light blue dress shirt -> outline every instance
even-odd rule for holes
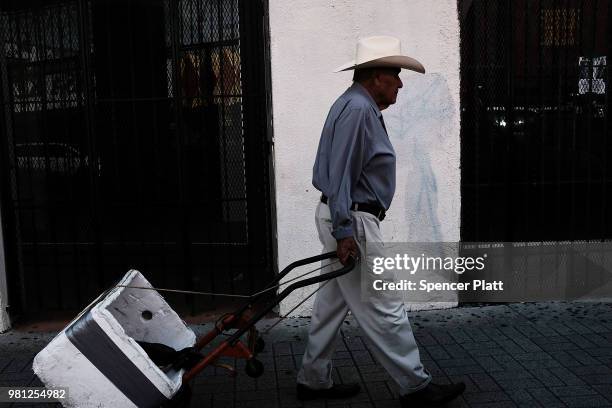
[[[382,115],[374,100],[363,86],[355,82],[333,103],[323,128],[313,170],[313,185],[328,198],[333,227],[332,234],[337,240],[354,235],[350,210],[352,203],[365,203],[379,206],[387,210],[390,206],[395,190],[396,163],[394,150],[383,124]]]

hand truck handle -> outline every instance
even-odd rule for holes
[[[294,269],[298,267],[319,261],[330,259],[336,257],[336,251],[333,251],[311,257],[296,261],[292,263],[287,266],[273,278],[273,280],[264,287],[264,290],[272,287],[277,285],[286,275]],[[268,294],[264,291],[258,294],[251,297],[248,302],[236,311],[235,314],[240,315],[252,305],[258,301],[262,298]]]
[[[311,257],[296,261],[292,263],[287,266],[275,276],[272,282],[267,286],[271,286],[279,282],[290,272],[294,269],[298,267],[319,261],[330,259],[336,257],[336,251],[332,251],[326,253]]]
[[[273,309],[276,305],[293,291],[298,288],[321,282],[341,276],[351,271],[355,266],[355,259],[350,257],[347,264],[340,269],[310,278],[294,282],[267,303],[266,307],[255,314],[239,329],[195,366],[183,375],[183,381],[188,382],[202,370],[213,362],[222,354],[224,350],[231,346],[235,346],[242,349],[248,353],[250,351],[238,341],[242,335],[249,330],[263,317]],[[286,267],[279,275],[277,282],[290,271],[296,267],[323,260],[336,257],[335,251],[297,261]],[[241,314],[250,304],[246,304],[238,313]],[[207,344],[210,338],[201,344]]]
[[[340,269],[313,277],[297,281],[290,285],[268,302],[265,308],[258,311],[242,328],[238,330],[228,338],[227,342],[233,346],[245,332],[258,321],[267,314],[281,301],[296,289],[336,278],[346,274],[355,268],[355,258],[349,257],[347,264]],[[281,272],[283,276],[296,267],[314,262],[331,258],[337,256],[335,251],[294,262],[287,267]]]

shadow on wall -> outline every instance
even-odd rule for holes
[[[436,175],[432,167],[432,155],[439,154],[443,156],[435,161],[443,160],[447,153],[441,149],[453,135],[453,121],[455,114],[454,103],[445,77],[438,73],[431,73],[406,81],[396,104],[384,118],[391,130],[392,140],[398,159],[398,181],[402,179],[401,174],[407,174],[403,200],[405,204],[404,220],[407,230],[401,233],[407,242],[438,242],[443,239],[438,214],[438,193]],[[398,185],[398,190],[402,187]]]

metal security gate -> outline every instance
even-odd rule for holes
[[[609,209],[612,205],[612,143],[610,139],[610,61],[612,6],[608,0],[459,0],[461,34],[461,78],[462,220],[461,237],[462,241],[528,241],[599,240],[612,238],[612,216]]]
[[[8,266],[11,315],[32,315],[41,311],[79,309],[131,268],[140,269],[155,286],[220,293],[248,294],[259,289],[273,275],[268,113],[265,3],[254,0],[93,0],[53,1],[19,0],[0,4],[0,47],[2,179],[2,215]],[[170,301],[179,311],[194,313],[220,306],[220,298],[169,294]]]

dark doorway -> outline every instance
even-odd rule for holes
[[[259,289],[273,274],[271,199],[269,153],[266,21],[262,0],[117,0],[19,1],[0,4],[0,75],[2,86],[2,207],[9,266],[11,312],[13,316],[52,310],[77,311],[131,268],[140,270],[156,287],[246,295]],[[224,302],[220,297],[164,294],[179,312],[195,313],[217,307]]]
[[[461,42],[461,142],[462,195],[461,236],[462,241],[529,241],[600,240],[612,238],[612,217],[608,209],[612,203],[612,143],[610,139],[610,60],[612,8],[608,0],[460,0]]]

